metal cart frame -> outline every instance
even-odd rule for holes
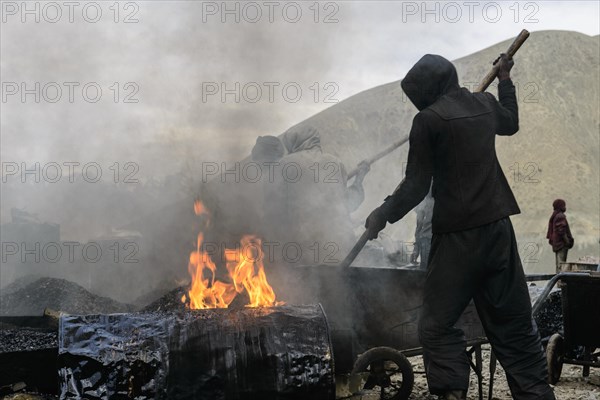
[[[583,365],[583,377],[589,376],[590,367],[600,368],[600,352],[595,352],[600,346],[600,272],[564,272],[556,275],[548,282],[544,290],[534,305],[533,312],[535,316],[557,282],[561,289],[562,301],[564,336],[557,332],[550,337],[546,350],[550,383],[556,384],[560,378],[563,364]],[[572,356],[573,350],[579,346],[583,346],[583,357]]]

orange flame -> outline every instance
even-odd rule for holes
[[[200,200],[196,200],[194,203],[194,210],[196,215],[208,214],[208,213],[202,202]]]
[[[204,237],[202,232],[198,234],[196,250],[190,254],[188,269],[192,279],[191,286],[186,299],[185,294],[181,300],[185,303],[189,298],[189,308],[194,309],[217,308],[227,308],[239,293],[246,291],[249,298],[248,307],[274,306],[284,304],[276,301],[276,296],[272,288],[268,283],[262,260],[264,256],[260,239],[252,235],[246,235],[241,239],[239,248],[225,250],[226,267],[232,283],[226,283],[215,279],[217,268],[207,252],[202,249]],[[194,210],[197,215],[208,214],[207,210],[201,202],[197,200],[194,204]]]

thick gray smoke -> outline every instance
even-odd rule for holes
[[[280,134],[290,125],[329,105],[322,100],[336,90],[328,71],[339,60],[333,46],[340,25],[323,23],[328,14],[340,18],[340,7],[312,10],[309,4],[248,5],[242,2],[179,2],[79,3],[75,5],[9,2],[3,5],[2,48],[2,241],[6,243],[0,281],[2,287],[21,276],[33,273],[72,279],[93,290],[129,302],[154,285],[174,285],[176,280],[187,278],[186,264],[190,248],[194,245],[198,225],[192,213],[193,199],[198,195],[205,165],[232,163],[247,156],[257,135]],[[10,215],[14,207],[36,216],[24,224]],[[61,226],[50,228],[52,236],[27,233],[46,222]],[[98,247],[105,251],[95,262]],[[64,241],[76,242],[70,248]]]

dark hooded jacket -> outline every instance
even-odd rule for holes
[[[388,222],[392,223],[400,219],[421,202],[428,192],[433,178],[433,195],[435,202],[432,223],[433,233],[444,233],[474,228],[520,212],[518,205],[497,159],[495,148],[495,135],[512,135],[518,131],[518,111],[514,86],[510,79],[501,81],[498,86],[499,102],[491,93],[472,93],[465,88],[459,88],[456,70],[452,63],[438,55],[424,55],[408,73],[401,84],[403,90],[420,112],[414,117],[410,135],[410,145],[405,177],[392,195],[387,197],[381,208]]]
[[[258,162],[276,162],[284,156],[285,152],[284,145],[278,137],[274,136],[259,136],[256,141],[256,143],[251,152],[251,157],[253,161]]]

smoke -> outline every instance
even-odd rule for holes
[[[37,104],[33,95],[26,95],[26,103],[21,103],[19,94],[9,97],[4,106],[2,157],[11,160],[61,160],[65,159],[132,160],[139,161],[147,178],[177,172],[176,158],[184,148],[192,148],[198,158],[237,159],[246,154],[256,135],[281,131],[290,124],[290,109],[300,119],[312,106],[309,85],[327,77],[327,72],[336,57],[331,45],[334,39],[332,28],[312,22],[305,6],[299,7],[305,15],[298,23],[287,23],[279,13],[272,24],[265,17],[256,23],[245,22],[241,9],[238,16],[242,22],[235,22],[236,16],[208,15],[203,3],[183,2],[175,5],[168,3],[139,3],[134,14],[135,23],[114,23],[114,11],[102,5],[103,17],[98,23],[88,23],[75,13],[74,23],[63,21],[53,24],[42,21],[38,24],[10,18],[3,27],[3,78],[5,82],[25,83],[27,89],[33,88],[36,81],[41,84],[42,100]],[[81,98],[80,89],[89,82],[96,82],[102,90],[101,98],[96,104]],[[289,83],[298,84],[304,90],[298,104],[288,102],[282,96],[282,87]],[[63,93],[62,99],[54,104],[43,100],[55,95],[51,87],[44,97],[43,88],[48,81],[58,83]],[[66,100],[68,89],[63,82],[77,82],[73,103]],[[269,101],[269,87],[264,83],[273,83],[273,102]],[[262,97],[255,104],[256,90],[257,85],[262,91]],[[218,93],[206,94],[213,84],[217,86]],[[222,99],[224,90],[231,91]],[[295,94],[290,87],[289,98]]]
[[[28,254],[24,245],[4,263],[0,279],[2,287],[19,276],[35,273],[72,279],[95,291],[129,302],[155,285],[169,286],[185,277],[188,253],[197,232],[192,210],[192,200],[200,191],[202,168],[207,164],[229,163],[246,157],[258,135],[282,133],[288,126],[325,107],[323,85],[333,80],[328,71],[339,60],[334,50],[336,24],[317,23],[309,4],[297,4],[297,10],[281,4],[272,10],[257,2],[263,16],[255,23],[255,9],[246,9],[244,2],[160,2],[100,3],[86,8],[86,2],[72,8],[56,2],[63,16],[55,23],[56,10],[41,3],[13,3],[3,10],[2,45],[2,144],[0,152],[3,168],[1,219],[3,225],[3,242],[18,242],[12,231],[25,232],[28,226],[11,227],[10,209],[18,208],[37,215],[39,221],[60,224],[60,241],[75,241],[83,245],[126,235],[136,247],[133,257],[138,263],[122,264],[128,249],[106,250],[93,269],[76,250],[73,262],[62,257],[52,264]],[[137,280],[132,274],[146,274],[143,283],[128,291],[126,287]],[[49,240],[31,236],[26,240],[40,244],[40,254]],[[92,22],[100,9],[101,17]],[[112,266],[108,259],[118,259]]]

